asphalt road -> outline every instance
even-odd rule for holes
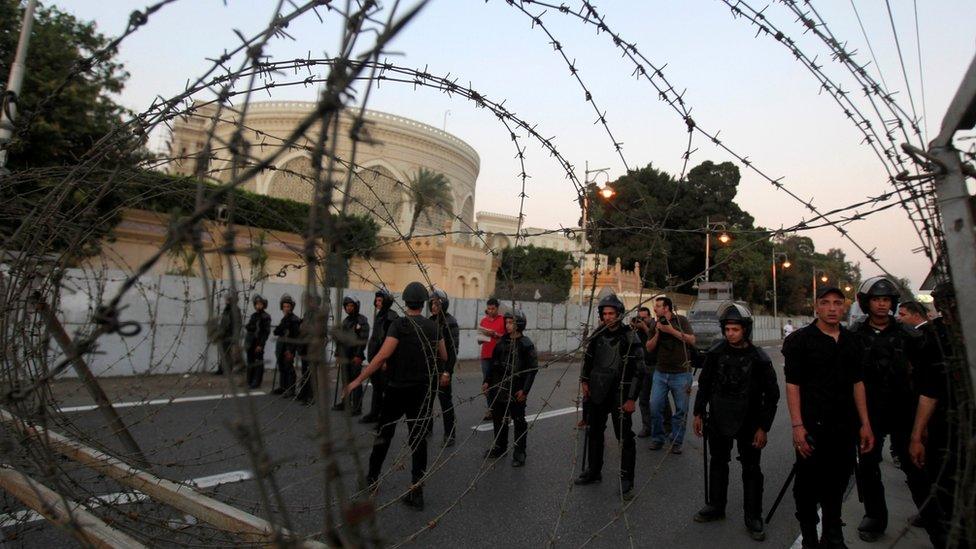
[[[579,363],[555,363],[539,373],[530,398],[529,413],[552,412],[530,424],[527,465],[512,469],[510,457],[487,461],[481,456],[492,440],[491,429],[478,430],[485,403],[480,395],[480,372],[461,372],[453,382],[459,420],[459,438],[455,448],[441,449],[442,426],[438,418],[432,437],[430,477],[425,486],[426,509],[420,513],[404,507],[398,500],[409,484],[409,454],[405,451],[406,433],[402,423],[398,428],[377,496],[377,532],[385,544],[424,547],[463,544],[467,547],[537,547],[551,542],[559,546],[620,546],[740,547],[755,546],[742,525],[740,468],[733,459],[727,520],[701,525],[691,519],[703,502],[702,443],[689,431],[682,456],[648,449],[648,439],[638,439],[636,498],[628,504],[620,500],[615,472],[620,456],[609,427],[603,483],[579,488],[571,483],[580,470],[582,432],[574,429],[578,414],[564,410],[575,406]],[[254,462],[246,447],[264,448],[274,466],[274,480],[280,497],[270,503],[277,515],[296,531],[309,533],[321,530],[324,516],[323,480],[324,463],[316,438],[316,410],[269,394],[249,397],[126,407],[119,409],[159,475],[173,480],[204,479],[205,493],[260,516],[265,516],[262,494],[274,491],[248,478]],[[195,537],[226,544],[224,537],[198,525],[185,528],[185,540],[153,527],[179,516],[152,503],[121,503],[117,500],[102,507],[116,527],[151,538],[153,545],[175,545]],[[355,492],[357,469],[351,447],[364,465],[373,439],[369,428],[332,412],[336,459],[345,488]],[[765,505],[768,509],[788,473],[793,461],[784,396],[762,460],[766,481]],[[71,539],[42,521],[21,521],[2,530],[11,546],[62,545]],[[790,547],[798,535],[792,498],[788,493],[768,529],[768,547]],[[65,434],[84,432],[113,447],[114,443],[95,410],[66,413],[72,424],[55,427]],[[102,495],[123,491],[119,486],[65,463],[81,494]],[[782,356],[774,346],[766,350],[773,359],[782,386]],[[22,509],[5,496],[6,514]],[[251,418],[257,417],[260,430],[249,429]]]

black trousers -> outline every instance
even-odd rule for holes
[[[358,376],[361,370],[361,366],[358,366],[354,363],[352,358],[342,359],[337,357],[339,371],[339,375],[337,381],[340,387],[344,387]],[[351,407],[352,410],[357,412],[361,410],[363,395],[363,388],[360,386],[350,393],[347,404]]]
[[[260,352],[257,351],[257,345],[253,344],[248,344],[246,353],[247,357],[247,382],[249,387],[253,389],[259,388],[263,382],[264,368],[264,349],[263,345]]]
[[[816,525],[818,521],[817,506],[821,508],[824,528],[840,528],[843,498],[853,470],[856,448],[856,440],[849,426],[829,430],[825,429],[815,429],[810,431],[815,441],[813,454],[808,459],[796,454],[796,473],[793,491],[796,504],[796,516],[802,525]]]
[[[589,471],[594,474],[601,474],[604,459],[604,435],[608,418],[612,423],[615,436],[622,443],[621,456],[620,478],[633,481],[636,458],[635,436],[632,429],[632,414],[620,411],[620,405],[614,397],[602,403],[589,402],[587,412],[588,426],[588,445]]]
[[[401,417],[405,417],[408,433],[408,441],[411,449],[412,461],[412,482],[418,483],[425,475],[428,459],[426,434],[431,417],[431,405],[433,394],[432,387],[422,385],[403,387],[387,387],[381,412],[376,439],[369,460],[369,477],[374,479],[379,477],[385,459],[395,434],[397,423]]]
[[[453,401],[452,382],[445,386],[437,385],[436,390],[443,420],[444,434],[445,438],[449,437],[452,438],[456,435],[455,431],[456,419]]]
[[[294,363],[295,357],[293,353],[290,359],[286,359],[285,355],[286,351],[285,347],[276,344],[276,359],[279,378],[279,387],[287,392],[293,390],[296,382],[295,364]]]
[[[527,445],[527,422],[525,416],[526,404],[517,402],[513,395],[510,399],[500,391],[496,391],[497,395],[492,404],[492,416],[494,439],[494,448],[496,452],[504,452],[508,445],[509,418],[514,425],[514,436],[513,445],[516,453],[525,454]]]
[[[882,530],[887,526],[888,512],[880,467],[882,459],[885,436],[890,435],[892,451],[898,458],[913,500],[924,519],[937,521],[942,520],[937,505],[925,505],[931,489],[931,483],[926,471],[915,466],[911,461],[908,451],[910,441],[911,425],[903,425],[896,429],[887,429],[883,421],[879,419],[880,430],[875,430],[875,445],[871,452],[863,455],[860,460],[860,469],[862,492],[866,516],[881,521]],[[872,418],[872,428],[876,424]]]
[[[385,373],[379,370],[370,376],[370,381],[372,388],[372,398],[368,414],[379,419],[383,405],[383,401],[386,384],[386,378]]]
[[[762,498],[764,478],[761,468],[761,450],[752,446],[755,431],[743,431],[734,437],[724,436],[709,430],[708,440],[711,459],[709,466],[709,479],[710,503],[717,507],[724,508],[727,502],[729,467],[733,442],[737,447],[738,459],[741,463],[744,500],[743,505],[746,518],[760,518],[762,513]]]
[[[297,392],[297,398],[306,403],[311,401],[314,396],[314,390],[316,383],[316,378],[312,374],[313,365],[304,355],[301,360],[301,377],[298,383]]]

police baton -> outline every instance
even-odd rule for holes
[[[795,462],[784,484],[778,494],[765,518],[766,524],[769,524],[771,519],[784,497],[788,489],[793,481],[796,474],[797,463]]]
[[[706,504],[710,504],[709,476],[708,455],[708,412],[702,414],[702,421],[703,425],[702,432],[703,447],[704,479],[704,495]]]
[[[784,497],[788,489],[795,477],[797,469],[798,461],[795,461],[789,474],[778,494],[765,519],[766,524],[769,524],[771,519]],[[814,444],[814,438],[808,433],[806,436],[807,443],[813,448]]]
[[[854,471],[855,485],[857,493],[858,501],[862,503],[864,502],[863,493],[863,481],[861,471],[860,449],[855,444]]]

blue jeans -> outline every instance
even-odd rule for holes
[[[685,434],[687,413],[689,402],[689,391],[691,387],[693,377],[690,372],[669,374],[655,371],[653,375],[653,383],[651,391],[651,402],[652,418],[651,433],[652,441],[656,443],[665,443],[665,435],[663,421],[663,410],[667,403],[667,396],[670,391],[675,405],[675,409],[672,419],[672,426],[671,439],[675,445],[681,445]]]

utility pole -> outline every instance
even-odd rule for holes
[[[956,298],[958,327],[965,349],[963,353],[970,371],[970,379],[976,392],[976,280],[973,275],[976,271],[976,227],[974,223],[974,198],[968,193],[966,177],[976,178],[976,169],[970,164],[964,164],[957,149],[953,145],[952,140],[956,131],[973,129],[976,125],[976,57],[974,57],[944,117],[940,133],[929,145],[927,157],[935,161],[941,169],[935,178],[937,204],[941,217],[949,268]]]
[[[17,48],[10,72],[4,96],[3,108],[0,112],[0,174],[5,173],[8,154],[8,147],[12,138],[16,113],[16,107],[22,87],[25,70],[25,65],[30,37],[34,20],[34,13],[36,6],[36,0],[29,0],[26,6]]]

